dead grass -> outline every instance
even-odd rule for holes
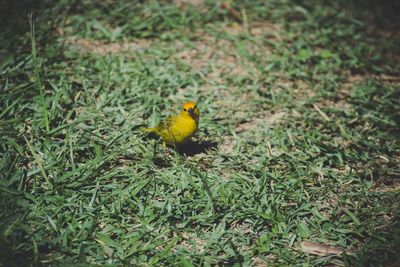
[[[186,8],[186,7],[191,5],[192,6],[198,7],[204,5],[205,0],[176,0],[174,1],[177,6],[181,8]]]
[[[66,43],[69,48],[73,50],[76,50],[82,53],[93,53],[102,55],[128,53],[146,49],[150,47],[150,41],[142,39],[138,39],[137,41],[133,42],[109,42],[97,40],[89,39],[78,39],[74,38],[72,39],[67,39]]]
[[[391,75],[387,74],[372,75],[364,74],[366,75],[358,74],[353,74],[349,71],[346,75],[346,78],[342,85],[343,90],[344,89],[349,90],[353,87],[367,81],[367,80],[374,79],[379,81],[385,84],[391,84],[400,85],[400,76]]]
[[[195,35],[202,37],[190,44],[185,44],[179,41],[176,42],[177,53],[174,58],[182,61],[193,68],[197,73],[201,73],[205,78],[213,82],[224,83],[224,79],[231,77],[241,77],[246,78],[260,74],[255,65],[244,58],[236,55],[232,52],[235,48],[232,42],[212,36],[204,32],[200,32]]]
[[[224,135],[223,140],[219,148],[221,153],[225,154],[229,154],[232,153],[234,148],[236,144],[236,140],[232,137],[234,136],[225,136]]]
[[[191,251],[195,251],[199,253],[202,253],[206,247],[207,241],[199,238],[194,234],[187,232],[181,234],[182,240],[177,246],[177,248],[181,247],[183,249]]]
[[[235,128],[238,133],[246,131],[251,131],[256,129],[260,127],[260,126],[264,126],[266,125],[271,127],[276,125],[283,121],[288,112],[282,110],[274,113],[267,112],[259,113],[257,118],[252,118],[252,120],[242,123],[241,123]]]
[[[259,21],[253,23],[248,27],[241,23],[235,22],[225,25],[222,29],[222,31],[230,35],[235,36],[246,34],[250,34],[253,36],[258,36],[267,37],[270,41],[277,40],[281,40],[282,25],[277,23],[273,23],[268,21]]]

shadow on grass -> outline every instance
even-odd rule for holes
[[[344,259],[348,266],[396,266],[400,266],[400,210],[396,206],[400,198],[400,193],[398,189],[391,192],[378,193],[379,197],[392,204],[388,204],[392,206],[392,212],[386,212],[391,218],[388,219],[382,218],[380,222],[380,226],[376,227],[369,235],[369,240],[365,243],[356,256],[347,258]]]
[[[208,141],[190,141],[187,143],[177,148],[177,151],[182,154],[188,156],[193,156],[198,154],[205,153],[208,151],[217,149],[218,143],[216,142],[210,141],[206,140]]]
[[[205,153],[208,151],[212,150],[216,150],[218,146],[218,143],[214,141],[210,140],[191,140],[186,143],[182,145],[176,147],[172,145],[168,145],[168,148],[175,150],[180,154],[182,155],[189,156],[193,156],[198,154]],[[145,135],[145,139],[148,139],[159,140],[159,144],[163,141],[158,136],[152,133],[149,133]],[[157,140],[154,144],[153,150],[157,152],[157,147],[158,145]]]

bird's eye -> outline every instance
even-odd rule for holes
[[[195,109],[196,109],[196,105],[192,108]]]
[[[183,109],[186,113],[187,109],[186,108]]]

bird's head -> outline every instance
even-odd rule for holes
[[[182,111],[181,113],[186,116],[189,116],[197,121],[199,119],[200,113],[196,106],[196,103],[191,101],[183,104]]]

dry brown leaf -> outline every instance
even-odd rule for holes
[[[318,112],[325,121],[329,121],[331,120],[327,115],[327,114],[322,111],[316,104],[313,104],[314,109]]]
[[[345,253],[349,255],[353,255],[354,253],[345,249],[337,247],[334,247],[327,245],[315,242],[306,241],[302,241],[301,244],[301,248],[303,252],[308,253],[314,255],[323,256],[332,255],[340,255],[344,253]]]
[[[180,7],[182,7],[186,5],[199,6],[204,4],[204,0],[175,0],[175,4]]]

